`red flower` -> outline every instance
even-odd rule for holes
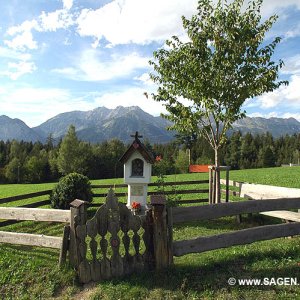
[[[141,204],[138,202],[133,202],[131,206],[132,206],[132,209],[140,209],[141,208]]]
[[[155,160],[157,161],[155,162],[158,162],[162,160],[162,158],[159,154],[159,156],[156,156]]]

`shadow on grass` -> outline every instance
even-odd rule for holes
[[[300,268],[297,262],[300,256],[300,253],[292,250],[286,251],[269,249],[269,251],[250,251],[246,254],[231,255],[218,259],[213,258],[213,251],[206,261],[204,258],[199,264],[195,262],[201,254],[193,255],[195,261],[190,265],[182,263],[178,265],[175,259],[175,264],[170,268],[157,272],[153,271],[136,274],[109,282],[114,286],[137,286],[148,290],[161,289],[191,295],[201,295],[209,290],[212,293],[219,293],[225,290],[228,294],[235,290],[238,294],[240,290],[248,290],[259,289],[265,291],[272,291],[282,287],[266,286],[229,286],[228,279],[232,277],[239,279],[247,279],[280,278],[298,278],[298,283],[300,279]],[[283,255],[289,258],[289,263],[284,266]]]

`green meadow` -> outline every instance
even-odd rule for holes
[[[199,254],[191,254],[174,259],[174,264],[171,268],[158,272],[147,272],[87,286],[82,286],[77,282],[74,271],[67,265],[60,270],[58,266],[58,251],[51,249],[4,244],[0,244],[0,299],[175,299],[300,299],[300,288],[296,285],[285,285],[279,284],[252,286],[228,285],[228,279],[232,277],[237,279],[290,278],[297,278],[300,285],[300,237],[293,237],[253,243],[249,245],[239,246],[211,251]],[[188,239],[193,237],[209,235],[243,229],[266,224],[280,223],[280,220],[257,215],[245,216],[242,223],[238,224],[235,217],[230,217],[207,221],[197,222],[189,222],[174,226],[174,240]],[[278,168],[230,171],[230,176],[232,180],[281,186],[300,188],[300,167]],[[62,225],[44,223],[22,222],[13,225],[2,227],[1,230],[9,231],[35,233],[58,236],[62,234]],[[0,198],[51,189],[55,183],[32,185],[0,185]],[[165,181],[201,180],[209,178],[207,174],[178,174],[165,177]],[[123,179],[93,180],[93,184],[113,184],[122,183]],[[21,205],[24,201],[17,201],[14,205]]]

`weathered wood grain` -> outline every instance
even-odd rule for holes
[[[66,262],[67,252],[69,248],[69,244],[70,230],[70,225],[67,225],[65,226],[64,227],[62,241],[60,252],[59,261],[59,265],[60,267]]]
[[[91,276],[91,267],[89,263],[85,258],[80,264],[79,266],[80,282],[85,283],[86,283],[90,282],[92,277]]]
[[[164,185],[165,186],[184,185],[195,184],[206,184],[210,182],[207,180],[191,180],[193,181],[189,181],[171,182],[165,182]],[[126,184],[104,184],[102,185],[91,185],[92,188],[113,188],[123,188],[129,186]],[[149,183],[148,186],[158,186],[158,184],[156,183]]]
[[[176,256],[181,256],[190,253],[199,253],[207,251],[221,248],[225,248],[236,245],[243,245],[258,241],[274,239],[275,238],[291,236],[300,234],[300,223],[289,223],[287,224],[267,225],[265,226],[246,229],[235,232],[227,233],[211,236],[205,237],[201,237],[194,239],[189,240],[177,241],[173,243],[173,254]]]
[[[289,209],[296,208],[300,208],[300,198],[290,198],[286,199],[279,199],[257,200],[250,200],[238,202],[224,203],[215,204],[209,205],[198,206],[184,207],[173,207],[173,222],[174,224],[188,221],[203,220],[218,218],[226,216],[234,216],[239,214],[248,213],[253,213],[266,211],[279,210]]]
[[[236,191],[228,190],[228,194],[231,195],[235,196],[239,196],[239,191]],[[226,194],[226,189],[221,189],[221,193]]]
[[[240,186],[244,183],[236,181],[228,180],[228,182],[229,186],[240,187],[242,187]],[[220,179],[220,183],[224,185],[226,185],[226,179]]]
[[[18,244],[22,245],[35,246],[50,248],[61,249],[63,238],[61,237],[57,237],[42,235],[23,233],[8,232],[0,231],[0,243]]]
[[[169,266],[169,252],[168,241],[169,239],[168,234],[168,230],[166,216],[166,205],[153,205],[152,215],[153,219],[153,242],[154,246],[155,268],[159,270],[168,266]]]
[[[300,222],[300,213],[291,211],[268,211],[266,212],[261,212],[260,214],[272,217],[278,218],[284,220],[292,221],[296,222]]]
[[[24,220],[41,221],[58,222],[62,222],[69,223],[71,219],[70,216],[70,211],[65,210],[51,209],[28,208],[24,208],[14,207],[15,208],[7,207],[1,207],[0,210],[0,219],[13,220]]]
[[[206,198],[204,199],[197,199],[181,200],[175,201],[175,203],[179,205],[184,204],[202,203],[208,202],[210,200]]]

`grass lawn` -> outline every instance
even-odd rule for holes
[[[174,266],[164,271],[137,274],[116,280],[108,281],[86,288],[77,283],[73,270],[67,266],[60,271],[58,267],[59,250],[3,244],[0,245],[0,299],[131,299],[300,299],[300,287],[292,285],[229,286],[228,278],[244,279],[253,278],[257,279],[270,278],[297,278],[300,285],[300,237],[278,239],[211,251],[199,254],[191,254],[174,258]],[[193,237],[209,235],[243,229],[264,224],[280,223],[281,221],[266,217],[255,215],[251,218],[246,217],[242,224],[238,224],[234,217],[223,218],[215,220],[187,223],[174,226],[174,240],[188,239]],[[230,171],[230,179],[248,182],[300,188],[300,167],[291,168],[276,168],[252,170]],[[57,236],[62,234],[62,224],[23,222],[2,228],[1,230],[44,234]],[[0,185],[0,198],[26,193],[44,190],[53,188],[54,183],[37,185]],[[199,180],[207,179],[207,174],[181,174],[168,176],[165,181]],[[105,183],[110,184],[122,183],[122,179],[94,180],[93,184]]]

